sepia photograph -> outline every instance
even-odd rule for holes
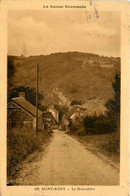
[[[44,10],[9,10],[7,16],[8,49],[7,62],[7,182],[7,186],[36,186],[40,185],[49,186],[71,186],[76,185],[111,186],[120,185],[120,125],[121,65],[121,12],[107,11],[98,12],[96,8],[92,11],[77,8],[72,10],[53,9],[57,5],[53,4],[49,9],[44,5]]]
[[[0,137],[0,196],[117,196],[128,196],[129,190],[129,97],[129,3],[125,1],[67,0],[50,0],[6,1],[0,0],[0,23],[1,27],[0,40],[0,82],[1,86],[0,95],[0,122],[1,126]]]

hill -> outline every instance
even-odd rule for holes
[[[113,92],[111,84],[113,80],[115,73],[120,70],[120,58],[108,57],[101,56],[89,53],[71,52],[66,53],[57,53],[44,56],[44,55],[37,56],[23,57],[14,57],[15,69],[15,73],[14,80],[15,86],[23,85],[32,87],[36,87],[36,65],[39,61],[39,90],[49,101],[49,98],[53,100],[56,95],[53,93],[58,91],[57,96],[62,94],[63,98],[69,101],[76,100],[84,102],[88,99],[104,99],[105,101],[109,99],[113,96]],[[11,56],[7,57],[11,59]]]

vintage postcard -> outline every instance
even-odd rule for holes
[[[1,89],[1,112],[1,154],[0,169],[1,175],[0,196],[26,196],[79,195],[84,196],[88,195],[107,196],[127,196],[129,193],[129,136],[129,43],[129,3],[126,1],[110,1],[60,0],[26,1],[22,0],[10,1],[4,1],[0,0],[0,17],[1,33],[0,37]]]

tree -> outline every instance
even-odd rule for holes
[[[22,86],[18,86],[20,87],[16,87],[12,89],[11,88],[10,94],[8,96],[8,100],[9,102],[12,98],[17,97],[18,97],[18,93],[21,92],[25,92],[25,99],[31,103],[32,105],[36,106],[36,89],[34,88],[29,87],[27,86],[28,87]],[[42,110],[45,110],[45,106],[43,106],[41,102],[44,98],[42,94],[38,94],[38,99],[39,101],[38,108]]]
[[[8,71],[7,69],[8,73],[7,75],[8,77],[8,89],[9,91],[11,87],[12,89],[13,84],[13,80],[15,72],[14,61],[13,57],[8,57],[7,61],[7,65]]]
[[[55,109],[59,111],[59,120],[60,124],[63,116],[64,115],[68,112],[69,108],[66,106],[58,105],[56,104],[54,105]]]
[[[82,103],[82,102],[77,100],[73,100],[71,103],[71,106],[76,105],[81,105]]]
[[[112,84],[114,91],[114,102],[115,108],[114,109],[115,113],[118,113],[119,115],[120,111],[120,74],[118,73],[116,73],[114,82]]]
[[[107,105],[105,105],[108,110],[107,113],[109,115],[111,114],[116,115],[118,114],[119,116],[120,112],[120,74],[118,73],[116,73],[114,79],[114,83],[113,81],[112,86],[114,91],[114,95],[113,99],[111,99],[105,104]]]
[[[114,95],[113,99],[110,99],[105,105],[107,109],[107,113],[106,113],[108,117],[111,121],[111,123],[113,123],[117,125],[117,129],[119,129],[120,123],[120,73],[116,73],[114,77],[114,82],[113,80],[112,86],[114,91]]]

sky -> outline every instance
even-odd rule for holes
[[[24,56],[39,55],[47,55],[52,53],[73,51],[88,52],[106,56],[113,56],[117,57],[120,56],[120,14],[117,12],[99,12],[99,16],[97,19],[95,12],[90,12],[79,9],[68,10],[56,9],[48,9],[46,10],[13,10],[9,11],[8,16],[8,54],[21,56],[23,54]]]

